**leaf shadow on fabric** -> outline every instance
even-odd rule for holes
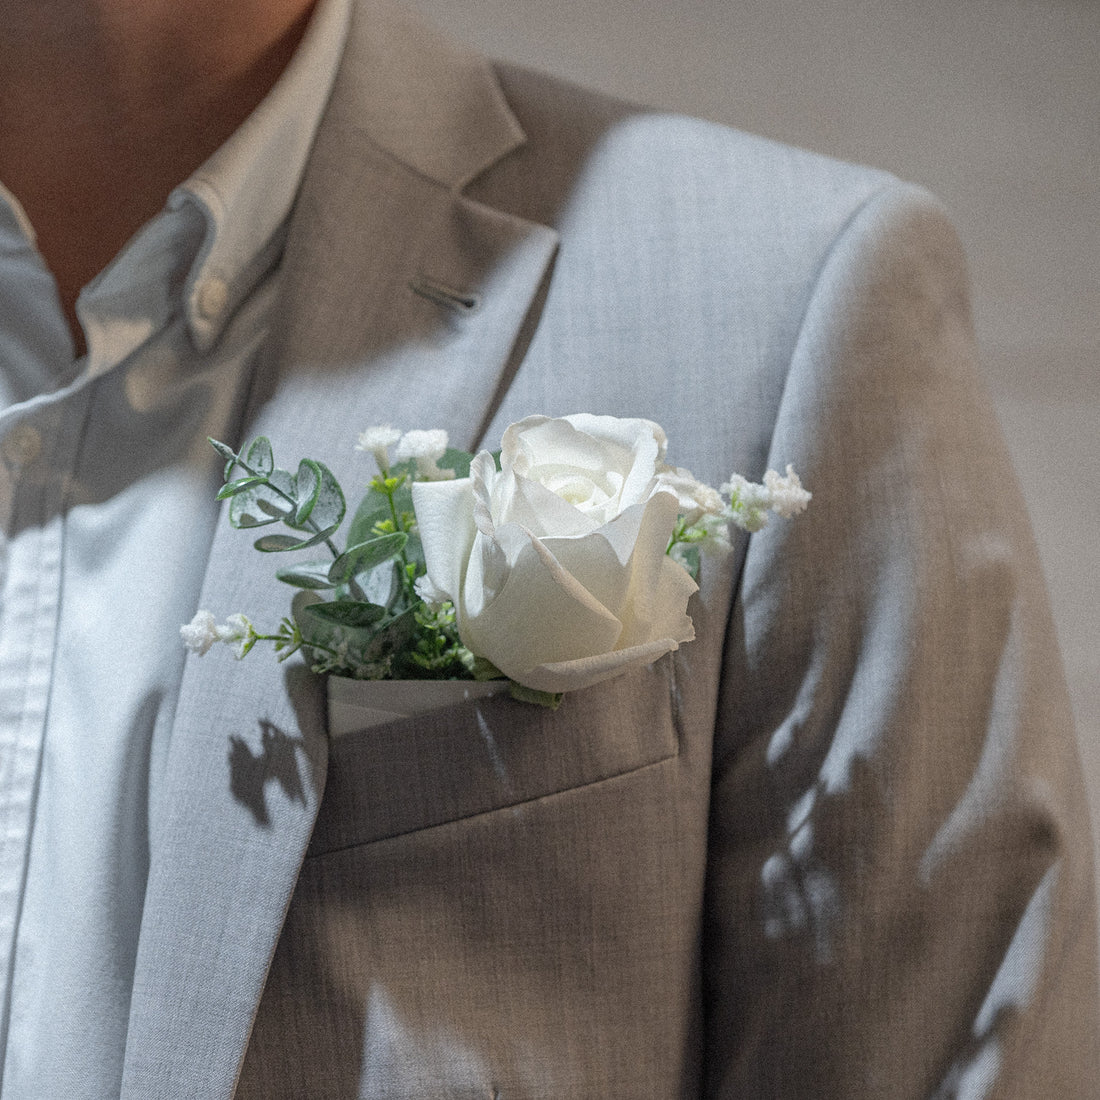
[[[236,735],[230,735],[228,759],[230,774],[230,790],[233,797],[250,811],[257,825],[266,829],[271,828],[271,818],[267,802],[267,788],[270,783],[277,783],[288,800],[305,805],[306,795],[298,757],[305,750],[302,738],[292,737],[268,721],[260,720],[260,751],[256,753],[245,739]]]

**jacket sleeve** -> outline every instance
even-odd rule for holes
[[[911,1097],[1085,1098],[1098,1090],[1097,968],[1091,838],[1071,717],[1036,553],[1010,463],[975,368],[965,267],[955,235],[936,204],[919,190],[890,185],[864,204],[835,242],[820,272],[793,357],[772,442],[772,466],[792,462],[814,497],[808,511],[793,522],[776,520],[750,539],[729,630],[715,750],[704,951],[708,1097],[906,1098]]]

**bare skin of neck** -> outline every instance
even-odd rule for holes
[[[200,165],[230,136],[270,89],[298,45],[315,0],[50,0],[0,0],[0,179],[18,197],[35,228],[39,248],[56,279],[70,327],[81,344],[74,306],[80,288],[104,268],[135,231],[161,209],[170,191]]]

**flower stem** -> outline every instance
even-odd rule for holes
[[[382,487],[388,502],[391,518],[395,531],[408,533],[397,512],[395,500],[395,491],[403,481],[391,478],[386,471],[383,476]],[[401,582],[407,598],[414,603],[417,599],[412,571],[406,551],[403,547],[399,553],[401,565]]]

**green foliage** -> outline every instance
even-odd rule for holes
[[[462,479],[468,477],[473,456],[467,452],[452,448],[448,448],[438,462],[439,468],[453,470],[456,478]],[[497,452],[498,464],[499,466],[499,452]]]
[[[302,589],[323,590],[335,588],[337,584],[329,579],[330,562],[325,561],[296,564],[281,568],[276,571],[276,577],[283,582]]]
[[[265,483],[267,478],[261,476],[247,476],[247,477],[226,483],[216,496],[216,500],[223,500]]]
[[[274,466],[272,447],[267,437],[260,436],[250,444],[247,453],[247,462],[250,468],[254,469],[260,475],[268,475],[272,473]]]
[[[410,539],[405,531],[397,531],[369,539],[348,548],[329,567],[328,579],[336,584],[345,583],[360,574],[367,573],[400,554]]]
[[[477,678],[474,672],[475,657],[459,640],[453,605],[446,603],[442,607],[433,609],[423,605],[415,609],[415,619],[418,630],[415,645],[408,654],[410,665],[407,675],[411,678],[428,677],[442,679],[458,679]]]
[[[242,530],[280,523],[291,532],[264,534],[253,543],[263,553],[292,553],[325,544],[331,559],[301,561],[276,569],[276,578],[298,590],[292,600],[292,616],[283,620],[276,634],[255,635],[273,642],[281,660],[302,648],[316,670],[366,678],[500,678],[500,672],[473,656],[459,640],[453,607],[428,608],[415,593],[415,580],[425,572],[423,551],[417,535],[411,488],[417,472],[414,461],[400,463],[372,478],[348,525],[343,549],[335,541],[347,514],[346,498],[336,478],[324,463],[304,457],[293,474],[276,466],[270,440],[260,436],[238,452],[215,440],[210,441],[225,461],[224,481],[217,499],[229,501],[229,523]],[[472,455],[451,448],[439,463],[460,477],[467,476]]]
[[[254,542],[254,547],[261,552],[278,552],[295,551],[308,548],[328,540],[338,527],[333,526],[324,529],[303,540],[300,536],[282,535],[277,534],[264,536]]]
[[[232,495],[229,514],[229,523],[238,529],[268,525],[290,516],[297,505],[291,492],[293,484],[286,471],[274,470],[266,475],[253,475],[241,480],[252,482],[240,492]]]
[[[332,602],[323,602],[310,605],[307,609],[307,613],[310,617],[317,618],[334,625],[355,630],[372,628],[386,617],[386,608],[362,601],[339,600]]]
[[[410,464],[401,464],[399,476],[377,477],[370,483],[369,488],[356,510],[349,529],[349,543],[363,542],[375,535],[402,529],[408,531],[413,522],[402,523],[407,517],[410,521],[414,515],[411,489]]]
[[[701,568],[700,545],[705,542],[710,535],[705,523],[699,522],[689,526],[684,517],[679,516],[677,522],[665,552],[682,565],[693,579],[698,582]]]

